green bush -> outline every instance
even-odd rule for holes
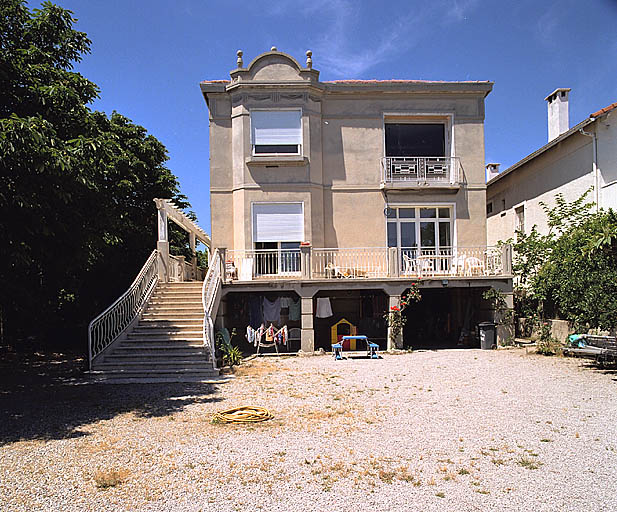
[[[590,213],[592,203],[584,203],[588,191],[574,202],[568,203],[560,193],[555,197],[556,207],[550,208],[542,204],[548,220],[549,230],[548,235],[541,235],[534,226],[528,234],[518,233],[514,244],[515,258],[513,268],[516,275],[515,300],[516,316],[531,318],[536,327],[542,318],[561,318],[572,322],[577,330],[585,332],[590,329],[612,330],[617,324],[617,214],[612,210]]]

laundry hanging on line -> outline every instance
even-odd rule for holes
[[[326,298],[317,298],[316,315],[317,318],[328,318],[334,315],[333,314],[331,306],[330,299],[326,297]]]

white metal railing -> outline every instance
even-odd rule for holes
[[[228,250],[225,265],[225,281],[249,281],[255,279],[311,279],[362,278],[433,277],[476,277],[507,276],[511,275],[511,247],[507,245],[496,247],[427,247],[387,248],[382,247],[366,248],[308,248],[304,254],[299,250]]]
[[[228,250],[226,256],[226,263],[228,276],[232,279],[237,279],[243,281],[248,281],[254,279],[266,278],[269,279],[299,277],[301,273],[301,262],[300,249],[265,249],[261,250]]]
[[[217,295],[219,292],[222,282],[221,260],[218,249],[215,249],[211,256],[209,267],[203,282],[202,291],[202,304],[204,309],[203,332],[203,344],[209,352],[213,367],[216,368],[214,322],[212,317]]]
[[[311,257],[312,265],[312,277],[317,278],[376,278],[388,276],[388,248],[375,248],[313,248]]]
[[[413,157],[395,156],[382,158],[382,183],[405,183],[411,185],[415,184],[428,185],[454,185],[460,183],[460,166],[458,157]]]
[[[507,270],[505,255],[506,246],[501,247],[449,247],[437,248],[433,247],[411,248],[399,248],[399,254],[400,276],[430,277],[432,276],[471,277],[496,276],[505,274]]]
[[[92,362],[101,352],[115,341],[141,312],[146,304],[158,281],[158,275],[156,261],[158,251],[154,250],[127,291],[123,294],[109,307],[91,321],[88,327],[88,339],[89,367],[92,368]]]

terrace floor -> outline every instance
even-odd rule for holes
[[[243,364],[229,382],[213,384],[127,385],[77,384],[77,362],[61,358],[20,360],[5,357],[0,395],[0,502],[4,511],[31,510],[166,510],[209,511],[262,510],[274,511],[357,510],[479,510],[596,511],[617,509],[617,370],[599,369],[581,360],[542,357],[514,349],[494,351],[466,350],[421,351],[397,355],[384,355],[381,360],[350,359],[336,362],[330,357],[263,358]],[[213,412],[244,404],[267,406],[275,419],[254,425],[219,425],[210,423]]]

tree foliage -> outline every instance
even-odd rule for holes
[[[4,331],[12,336],[54,333],[57,338],[69,331],[74,335],[115,296],[125,288],[155,246],[156,213],[152,199],[156,197],[171,198],[182,207],[187,207],[186,198],[180,194],[177,178],[165,166],[167,152],[164,146],[144,129],[115,111],[109,116],[88,107],[100,92],[96,85],[72,69],[90,49],[90,42],[85,33],[74,30],[72,13],[48,2],[31,11],[19,0],[1,0],[0,38],[0,175],[3,185],[0,189],[0,279],[4,288],[0,298],[0,317]],[[181,246],[184,241],[176,232],[175,242]]]
[[[573,322],[577,329],[584,330],[591,328],[611,329],[617,326],[617,214],[611,210],[591,213],[592,203],[585,203],[589,190],[576,201],[568,203],[561,194],[557,194],[554,207],[550,208],[543,204],[549,227],[548,235],[540,234],[535,225],[529,234],[517,233],[517,239],[514,244],[515,258],[513,268],[517,278],[515,301],[518,315],[535,318],[562,318]]]

